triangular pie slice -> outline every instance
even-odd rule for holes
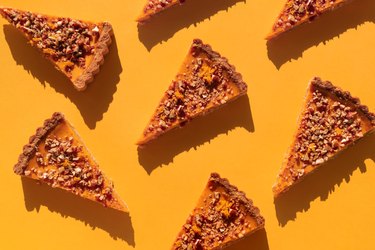
[[[228,61],[218,53],[213,51],[209,45],[203,44],[201,40],[195,39],[177,75],[165,93],[149,123],[143,133],[142,138],[138,141],[137,145],[143,145],[165,133],[170,130],[183,125],[190,120],[199,116],[202,116],[212,111],[241,96],[246,94],[247,90],[247,86],[242,77]]]
[[[186,1],[184,0],[147,0],[147,2],[143,9],[142,13],[140,15],[137,19],[138,23],[142,23],[148,20],[153,16],[175,5],[184,3]]]
[[[108,47],[111,43],[112,30],[112,26],[106,22],[96,23],[68,18],[50,16],[9,8],[0,8],[0,13],[9,23],[13,25],[24,35],[31,45],[37,48],[56,68],[70,79],[76,89],[80,91],[85,90],[88,84],[93,81],[94,77],[100,70],[100,65],[104,63],[104,57],[109,51]]]
[[[28,144],[24,146],[23,152],[19,157],[18,163],[14,167],[14,172],[24,177],[30,178],[47,184],[55,188],[59,188],[67,191],[87,199],[100,203],[105,206],[121,211],[127,212],[128,210],[126,205],[115,191],[113,184],[104,174],[76,131],[64,117],[62,113],[54,113],[52,118],[46,120],[43,126],[37,129],[36,134],[30,137]]]
[[[302,112],[298,120],[298,128],[291,146],[288,151],[276,183],[273,188],[274,196],[277,197],[306,176],[336,156],[345,149],[375,130],[375,115],[369,111],[367,107],[361,104],[359,99],[352,97],[350,93],[342,90],[327,81],[323,81],[319,78],[314,78],[309,85]]]
[[[264,218],[261,216],[258,208],[254,206],[252,201],[246,197],[245,193],[241,192],[234,186],[229,183],[227,179],[222,178],[216,173],[212,173],[202,194],[196,207],[192,212],[183,226],[173,245],[172,250],[182,250],[186,249],[199,250],[205,250],[222,249],[246,237],[259,230],[264,228],[265,222]]]
[[[352,0],[288,0],[278,17],[274,25],[273,25],[271,33],[267,36],[267,40],[270,40],[285,32],[290,30],[302,24],[313,20],[317,17],[325,13],[336,9],[346,3],[350,2]]]

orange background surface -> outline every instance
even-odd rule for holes
[[[0,249],[169,249],[180,228],[195,204],[211,172],[218,172],[246,193],[260,209],[266,220],[266,228],[227,250],[353,249],[374,250],[375,199],[375,135],[368,137],[307,179],[274,204],[271,188],[293,134],[308,81],[314,76],[320,76],[351,92],[375,112],[375,46],[375,0],[359,0],[296,30],[269,44],[264,40],[285,0],[192,0],[157,17],[139,29],[134,21],[144,5],[144,0],[78,0],[51,1],[47,0],[3,0],[0,4],[38,12],[96,21],[107,20],[113,24],[116,38],[100,74],[84,93],[76,92],[68,81],[32,48],[25,41],[5,20],[0,20],[0,83],[0,139]],[[12,168],[29,136],[55,111],[62,111],[75,126],[107,175],[113,179],[117,190],[130,207],[130,215],[121,214],[63,192],[25,180],[14,174]],[[162,95],[180,67],[193,38],[200,38],[229,59],[243,75],[249,87],[247,96],[208,116],[198,120],[181,130],[171,133],[143,150],[137,150],[135,144]]]

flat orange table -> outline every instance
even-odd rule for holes
[[[1,60],[0,77],[0,139],[0,187],[3,192],[0,201],[0,249],[169,249],[180,228],[195,204],[211,172],[217,171],[246,193],[260,209],[266,220],[266,229],[227,250],[354,249],[369,250],[374,248],[375,200],[375,136],[370,136],[305,181],[275,204],[271,188],[296,127],[296,121],[308,82],[314,76],[320,76],[351,92],[375,112],[375,47],[375,2],[371,0],[359,0],[283,37],[276,42],[267,45],[265,39],[284,1],[189,0],[186,4],[164,13],[139,29],[134,21],[144,5],[144,1],[114,0],[105,2],[96,0],[34,1],[3,0],[1,4],[33,11],[96,21],[108,20],[113,24],[116,40],[99,75],[85,93],[76,92],[66,79],[33,49],[29,47],[18,33],[1,19],[0,44]],[[12,168],[28,137],[55,111],[62,111],[75,126],[107,175],[113,179],[117,190],[130,207],[130,216],[116,213],[68,194],[26,181],[13,174]],[[135,144],[163,93],[176,73],[194,37],[200,38],[229,59],[243,75],[249,86],[248,98],[243,98],[177,132],[170,134],[144,150],[137,150]]]

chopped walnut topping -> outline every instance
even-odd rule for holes
[[[296,163],[295,167],[302,168],[298,170],[294,168],[289,169],[291,175],[294,180],[300,178],[303,174],[303,169],[308,166],[315,166],[323,163],[329,159],[329,157],[350,144],[354,141],[363,136],[361,124],[361,119],[355,108],[340,102],[332,100],[324,93],[315,88],[312,94],[312,98],[307,104],[306,112],[304,112],[299,130],[293,150],[293,156]]]
[[[4,9],[4,12],[9,22],[27,34],[32,44],[41,50],[49,58],[56,62],[63,62],[65,65],[65,72],[69,74],[75,66],[85,69],[86,61],[85,57],[94,53],[95,48],[93,44],[99,37],[99,28],[96,26],[92,28],[87,24],[81,21],[68,18],[50,18],[37,14],[9,9]]]
[[[73,137],[60,138],[53,136],[49,136],[46,140],[43,149],[36,152],[36,161],[39,167],[24,171],[25,176],[36,172],[36,176],[54,187],[61,187],[65,189],[70,190],[77,194],[82,194],[88,192],[104,205],[108,202],[112,200],[113,187],[110,183],[110,186],[105,185],[103,175],[99,169],[91,162],[89,160],[86,155],[82,153],[83,148],[75,143]]]
[[[300,21],[308,18],[312,18],[318,15],[323,11],[331,7],[336,4],[337,4],[337,0],[289,0],[286,5],[284,10],[281,14],[273,29],[288,29],[293,26]]]

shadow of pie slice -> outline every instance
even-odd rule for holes
[[[100,203],[105,206],[124,212],[128,212],[127,206],[115,191],[113,184],[104,174],[78,134],[61,113],[54,113],[52,118],[46,120],[43,126],[37,129],[36,134],[30,137],[28,144],[24,146],[23,152],[19,157],[19,161],[14,167],[14,172],[24,177],[30,178],[47,184],[54,188],[59,188],[87,199]]]
[[[302,112],[298,120],[298,129],[294,137],[293,142],[288,151],[276,183],[273,188],[274,196],[277,197],[306,176],[317,169],[331,159],[334,158],[348,147],[354,144],[359,140],[370,133],[375,131],[375,115],[369,111],[367,107],[361,104],[359,99],[354,97],[348,92],[344,91],[327,81],[323,81],[319,78],[314,78],[309,85]]]
[[[183,226],[173,245],[172,250],[183,250],[187,249],[196,250],[215,250],[222,249],[246,237],[259,230],[264,228],[265,222],[264,218],[261,216],[258,208],[254,206],[252,201],[246,197],[245,193],[238,190],[238,188],[230,184],[227,179],[222,178],[216,173],[212,173],[196,207],[192,212]]]
[[[272,28],[272,30],[266,39],[270,40],[278,36],[283,33],[292,29],[304,23],[312,21],[317,17],[327,12],[332,11],[353,0],[288,0],[278,17],[275,23]]]
[[[180,3],[181,4],[185,2],[185,0],[147,0],[147,2],[143,9],[141,14],[138,16],[137,21],[139,23],[143,23],[147,21],[153,16],[167,9]]]
[[[36,48],[61,72],[69,78],[75,88],[80,91],[85,90],[88,84],[93,81],[94,77],[99,71],[101,66],[104,62],[104,57],[109,51],[108,47],[111,43],[112,30],[112,26],[106,22],[96,23],[61,17],[56,17],[34,13],[31,12],[1,7],[0,13],[8,22],[17,28],[26,38],[31,45]]]
[[[247,86],[240,74],[236,72],[235,67],[229,64],[227,59],[223,57],[212,49],[209,45],[203,44],[201,40],[195,39],[177,75],[162,98],[152,117],[144,131],[142,137],[137,143],[140,146],[144,145],[171,130],[184,125],[189,121],[197,117],[202,116],[246,94],[247,90]]]

